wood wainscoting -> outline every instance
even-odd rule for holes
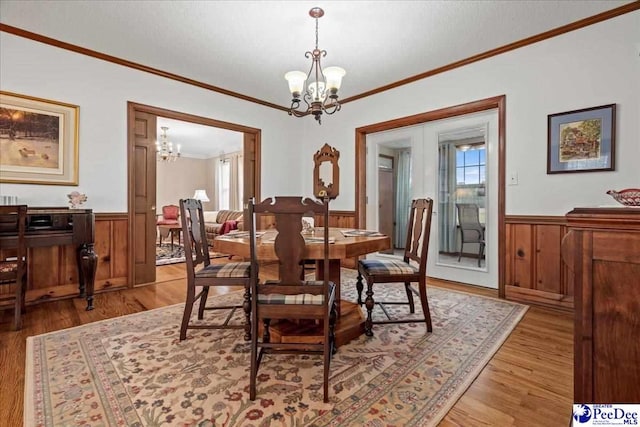
[[[30,248],[28,254],[28,286],[26,294],[26,303],[30,304],[65,298],[77,297],[79,292],[78,283],[78,275],[75,245],[59,246]],[[128,218],[126,213],[103,213],[95,215],[95,243],[94,250],[98,257],[98,263],[95,282],[95,293],[108,289],[127,288],[128,258]],[[0,289],[3,294],[13,293],[13,286],[5,286]]]
[[[28,285],[26,296],[26,304],[32,304],[66,298],[78,297],[78,276],[75,246],[63,246],[29,248]],[[128,230],[129,226],[127,213],[95,213],[95,243],[94,250],[98,257],[98,263],[95,284],[95,293],[113,289],[132,288],[133,284],[128,281],[129,265]],[[351,211],[331,211],[330,216],[330,227],[353,228],[355,223],[355,213]],[[2,286],[0,290],[0,300],[13,294],[13,286]],[[343,265],[348,268],[355,268],[355,260],[349,259]],[[261,222],[267,229],[273,218],[263,218]]]
[[[561,259],[560,250],[562,239],[568,231],[565,216],[519,216],[509,215],[505,217],[506,229],[505,294],[507,299],[565,309],[573,310],[573,278]],[[63,298],[70,298],[78,296],[78,276],[76,264],[76,252],[74,246],[34,248],[29,250],[29,285],[26,298],[28,304]],[[106,290],[133,287],[128,281],[128,217],[126,213],[96,213],[95,218],[95,251],[98,256],[98,264],[95,286],[96,293]],[[330,227],[355,228],[356,220],[355,211],[330,211]],[[262,217],[257,228],[266,229],[273,223],[273,218]],[[357,260],[349,259],[342,262],[345,268],[355,268]],[[13,292],[11,287],[0,287],[0,295]]]
[[[506,215],[505,219],[506,229],[505,290],[505,295],[507,299],[571,310],[574,306],[573,279],[567,267],[561,259],[561,242],[567,231],[567,224],[564,216],[520,216]]]

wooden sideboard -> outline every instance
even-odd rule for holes
[[[574,401],[578,403],[640,403],[640,208],[622,208],[576,208],[567,214],[567,234],[562,243],[562,257],[574,278],[575,310],[574,353]]]

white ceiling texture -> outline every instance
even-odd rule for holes
[[[57,0],[41,1],[1,0],[0,5],[0,22],[55,39],[201,82],[280,106],[288,106],[290,97],[284,75],[289,70],[308,71],[310,61],[303,56],[315,44],[315,22],[308,14],[310,7],[321,6],[326,13],[319,21],[319,48],[328,51],[322,66],[338,65],[347,71],[340,93],[340,99],[352,97],[554,29],[623,5],[632,1],[525,0],[371,1],[174,1]],[[191,139],[185,136],[183,141],[179,126],[168,125],[170,139],[188,149]],[[221,149],[213,147],[212,153],[216,156]],[[189,148],[195,154],[201,150]]]

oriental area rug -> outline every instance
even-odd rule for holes
[[[24,421],[26,426],[235,426],[258,427],[281,426],[434,426],[442,419],[485,366],[526,312],[526,305],[431,287],[428,291],[434,331],[427,334],[424,323],[374,325],[374,337],[362,336],[339,348],[331,362],[330,403],[322,402],[322,356],[267,355],[260,366],[256,401],[249,400],[249,344],[243,340],[243,330],[189,330],[187,340],[179,342],[179,330],[183,308],[180,304],[27,338]],[[342,286],[343,298],[355,301],[354,279],[351,273],[343,275]],[[406,298],[403,284],[377,287],[388,298]],[[241,291],[215,297],[219,305],[242,300]],[[227,316],[223,311],[208,311],[204,316]],[[404,306],[387,306],[390,311],[399,312]]]
[[[172,245],[169,243],[156,244],[156,266],[167,265],[169,264],[182,263],[186,261],[184,247],[178,244]],[[211,251],[209,254],[211,259],[227,257],[229,255]]]
[[[164,243],[160,244],[156,243],[156,266],[178,263],[185,262],[185,256],[184,247],[178,244],[172,245],[169,243]]]

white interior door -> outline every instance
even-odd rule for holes
[[[434,201],[434,209],[431,232],[427,272],[428,276],[493,288],[498,288],[498,155],[498,115],[496,109],[427,123],[423,127],[424,136],[423,140],[424,150],[422,159],[424,163],[418,179],[424,183],[424,192],[417,197],[431,197]],[[486,127],[486,230],[485,234],[486,248],[486,257],[485,268],[466,268],[455,262],[442,262],[439,257],[439,245],[438,208],[439,204],[438,195],[438,143],[440,134],[475,127]]]

